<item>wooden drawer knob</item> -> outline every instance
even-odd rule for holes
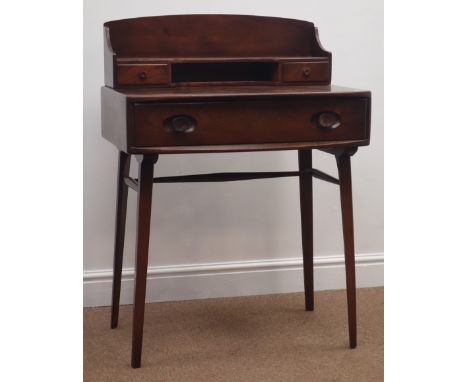
[[[333,112],[323,112],[319,114],[317,119],[319,127],[326,129],[334,129],[340,126],[341,122],[341,118],[340,117],[337,113]]]
[[[197,124],[196,119],[190,116],[186,115],[176,115],[178,116],[173,116],[169,118],[164,121],[164,126],[169,132],[177,134],[184,134],[191,133],[195,128]]]
[[[141,80],[145,80],[147,77],[147,72],[145,71],[141,71],[138,75],[139,79]]]
[[[311,73],[311,69],[308,67],[304,67],[302,71],[304,77],[309,77]]]

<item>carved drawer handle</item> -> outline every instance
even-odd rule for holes
[[[309,67],[304,67],[302,73],[303,71],[303,76],[305,77],[309,77],[311,73],[311,71]]]
[[[180,134],[185,134],[193,132],[197,124],[196,119],[190,116],[186,115],[177,115],[169,118],[165,120],[163,124],[165,129],[171,133]]]
[[[339,114],[338,114],[334,112],[323,112],[317,115],[317,121],[320,128],[329,129],[334,129],[340,126],[341,122],[341,118],[340,118]]]

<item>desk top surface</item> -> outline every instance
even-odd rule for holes
[[[335,97],[339,96],[354,97],[370,97],[371,92],[333,85],[322,85],[318,86],[308,85],[275,86],[271,85],[257,86],[241,86],[237,85],[227,86],[196,86],[157,88],[143,88],[107,89],[121,94],[127,98],[130,102],[145,102],[171,100],[179,100],[209,98],[222,99],[226,98],[273,97],[306,97],[310,96],[325,97]]]

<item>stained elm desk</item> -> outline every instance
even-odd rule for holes
[[[350,159],[359,146],[368,145],[370,136],[370,92],[329,85],[331,70],[331,55],[320,47],[313,24],[296,20],[250,16],[204,15],[166,16],[114,21],[105,24],[106,86],[102,88],[102,135],[119,149],[119,160],[111,328],[117,327],[118,319],[128,187],[138,192],[134,309],[133,319],[132,368],[141,367],[141,358],[153,183],[230,181],[295,176],[299,177],[306,310],[314,310],[313,279],[313,234],[312,177],[337,184],[340,188],[344,238],[350,348],[356,347],[356,294]],[[298,170],[282,172],[220,173],[154,178],[153,171],[159,155],[168,154],[217,153],[268,150],[298,150]],[[339,180],[312,167],[312,149],[319,149],[336,156]],[[140,162],[138,179],[129,176],[131,154]],[[240,50],[238,38],[247,32],[249,39]],[[235,30],[237,25],[242,25],[242,30]]]

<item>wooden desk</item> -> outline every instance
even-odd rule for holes
[[[313,234],[312,177],[337,184],[340,188],[344,238],[350,348],[356,347],[356,299],[350,158],[360,146],[369,145],[371,98],[370,92],[330,85],[331,75],[331,54],[321,47],[314,24],[304,21],[254,16],[218,15],[178,15],[112,21],[104,24],[106,86],[102,88],[102,135],[119,149],[119,160],[111,328],[117,327],[118,319],[128,187],[138,192],[134,311],[133,319],[132,368],[140,367],[141,359],[152,193],[153,183],[228,181],[294,176],[299,178],[304,268],[305,310],[314,310],[313,279]],[[213,153],[264,150],[298,150],[298,170],[283,172],[223,173],[154,178],[153,169],[159,155],[179,153]],[[339,180],[312,167],[312,149],[319,149],[334,155],[337,161]],[[131,154],[140,162],[138,179],[129,176]]]

